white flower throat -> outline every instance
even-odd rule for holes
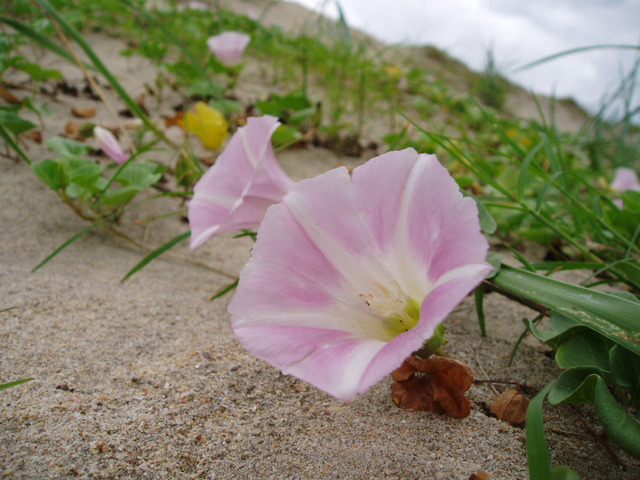
[[[395,288],[395,292],[383,285],[377,282],[373,284],[380,293],[376,295],[370,293],[358,295],[366,304],[369,310],[377,316],[385,320],[384,329],[389,336],[389,340],[400,334],[412,329],[418,324],[420,317],[420,303],[404,294],[398,282],[393,279],[392,284]]]

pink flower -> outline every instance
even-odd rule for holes
[[[108,156],[114,161],[119,164],[123,164],[130,158],[130,154],[124,152],[115,136],[108,130],[99,126],[95,126],[93,131],[98,143],[98,147]]]
[[[618,167],[614,173],[614,179],[611,184],[611,188],[620,192],[631,190],[640,192],[640,183],[634,170],[624,167]],[[623,208],[623,203],[622,199],[615,199],[614,204],[621,209]]]
[[[190,9],[196,10],[205,11],[209,9],[208,6],[204,3],[200,1],[194,0],[188,2],[187,7]]]
[[[270,207],[261,225],[251,259],[242,271],[237,291],[229,307],[236,336],[252,354],[340,399],[350,401],[399,367],[405,358],[419,349],[456,305],[484,278],[491,268],[485,261],[488,245],[480,230],[476,204],[472,199],[463,197],[455,181],[433,155],[418,155],[412,148],[382,155],[355,169],[351,178],[345,168],[337,168],[317,177],[295,183],[281,203]]]
[[[616,190],[621,192],[627,190],[640,191],[640,183],[637,176],[636,172],[632,169],[623,167],[620,167],[615,170],[613,183],[611,183],[611,187]]]
[[[252,38],[248,35],[241,33],[229,31],[208,38],[207,44],[211,52],[224,64],[228,66],[234,66],[241,62],[244,51]]]
[[[279,166],[270,141],[272,135],[279,125],[277,118],[269,116],[249,118],[246,126],[239,128],[215,163],[196,184],[193,197],[189,204],[188,215],[191,228],[191,248],[195,249],[216,233],[245,229],[257,229],[270,205],[279,202],[290,187],[292,182]]]

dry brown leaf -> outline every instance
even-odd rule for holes
[[[470,475],[469,480],[490,480],[490,478],[489,474],[484,471],[479,469],[476,473]]]
[[[469,415],[471,409],[470,404],[464,394],[471,386],[473,382],[473,374],[468,366],[456,360],[447,357],[435,356],[424,359],[412,356],[405,360],[402,366],[392,373],[392,377],[395,381],[392,385],[392,398],[396,405],[413,410],[431,411],[435,413],[448,415],[454,418],[463,418]]]
[[[35,143],[39,145],[42,144],[43,136],[42,137],[42,132],[39,130],[32,130],[30,131],[25,133],[24,136],[35,142]]]
[[[499,396],[490,406],[490,411],[499,419],[505,421],[514,426],[521,425],[525,422],[527,409],[530,401],[516,390],[508,390]]]
[[[18,105],[22,103],[22,101],[16,97],[14,96],[12,92],[2,85],[0,85],[0,98],[4,99],[7,103]]]
[[[175,125],[179,126],[179,127],[184,129],[184,111],[180,111],[175,112],[177,113],[173,117],[167,116],[163,116],[165,121],[165,127],[168,128]]]
[[[79,134],[80,127],[79,126],[78,122],[72,121],[68,121],[66,125],[65,126],[65,133],[69,136],[74,136]]]
[[[90,118],[95,116],[96,114],[96,108],[94,107],[89,107],[81,108],[73,107],[71,110],[73,115],[76,117],[81,118]]]

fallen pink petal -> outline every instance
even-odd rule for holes
[[[434,155],[418,155],[413,148],[381,155],[354,170],[351,178],[346,168],[337,168],[317,177],[296,183],[282,201],[269,209],[261,225],[251,259],[242,271],[237,291],[229,307],[234,332],[243,345],[254,355],[342,400],[351,401],[401,365],[407,356],[419,349],[451,311],[492,269],[485,261],[488,245],[480,230],[476,202],[462,195],[455,181]]]
[[[251,39],[249,35],[237,32],[228,31],[208,38],[207,43],[210,50],[218,59],[222,63],[228,66],[234,66],[238,64],[242,61],[243,54]]]
[[[239,128],[213,166],[203,176],[194,187],[194,195],[188,206],[188,216],[191,229],[191,248],[195,249],[216,233],[247,229],[257,230],[264,217],[268,207],[280,201],[293,183],[280,167],[271,144],[271,136],[279,125],[277,118],[271,116],[249,117],[246,126]]]
[[[124,164],[129,158],[131,154],[124,152],[115,136],[108,130],[100,126],[96,126],[93,131],[98,143],[98,147],[108,156],[114,161],[119,164]]]

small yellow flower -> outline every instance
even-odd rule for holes
[[[385,73],[391,78],[396,80],[401,78],[403,74],[403,73],[400,67],[396,64],[387,64],[384,68]]]
[[[184,126],[185,130],[197,136],[205,147],[212,150],[219,149],[228,134],[228,124],[225,118],[220,112],[203,102],[198,102],[184,115]]]

